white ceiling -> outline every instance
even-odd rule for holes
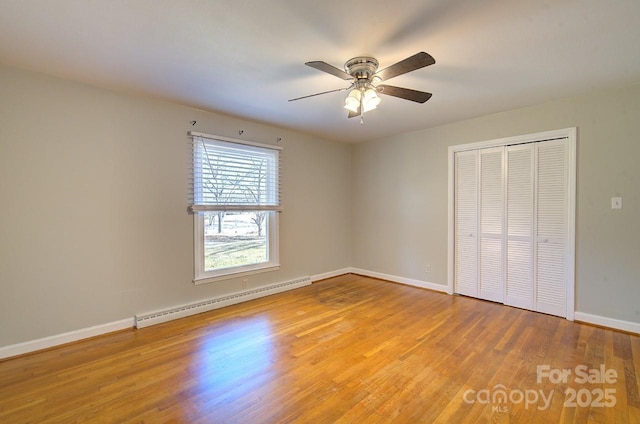
[[[520,107],[600,88],[640,83],[640,1],[636,0],[385,0],[0,0],[0,62],[116,90],[153,96],[182,104],[289,128],[341,141],[354,142],[378,138]],[[377,110],[367,113],[362,127],[358,118],[347,119],[343,106],[346,93],[340,92],[289,103],[288,99],[347,86],[343,80],[303,65],[307,61],[320,60],[341,68],[346,60],[363,54],[376,57],[381,69],[420,51],[426,51],[436,59],[436,64],[389,80],[390,84],[434,93],[425,105],[385,96]]]

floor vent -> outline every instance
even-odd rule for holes
[[[274,284],[214,298],[186,305],[176,307],[164,310],[135,316],[135,323],[137,328],[142,328],[180,318],[247,301],[309,285],[311,284],[311,279],[307,277],[280,283]]]

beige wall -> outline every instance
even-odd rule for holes
[[[281,270],[249,276],[249,287],[342,269],[349,265],[350,207],[350,145],[327,141],[277,128],[200,111],[160,101],[112,92],[16,69],[0,66],[0,277],[0,347],[129,318],[133,315],[241,290],[241,281],[233,280],[197,286],[192,284],[192,218],[187,212],[187,183],[190,151],[186,132],[191,130],[237,138],[239,129],[245,130],[242,138],[265,143],[275,143],[276,137],[282,137],[284,208],[280,221]],[[195,128],[188,123],[197,120]]]
[[[439,284],[447,285],[447,146],[576,126],[578,130],[577,152],[576,309],[580,312],[640,323],[640,165],[640,84],[622,89],[609,90],[455,123],[422,131],[354,146],[352,178],[353,203],[352,266],[372,271]],[[623,196],[624,210],[610,210],[610,199],[614,196]],[[432,274],[425,274],[425,264],[432,264]]]

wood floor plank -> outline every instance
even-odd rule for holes
[[[563,319],[460,296],[452,296],[356,275],[346,274],[298,289],[139,330],[126,330],[0,362],[0,423],[31,423],[113,422],[124,423],[335,423],[540,423],[640,423],[640,336],[571,322]],[[582,391],[583,400],[604,389],[615,390],[616,406],[568,405],[567,390]],[[616,383],[575,383],[577,365],[617,371]],[[570,369],[572,375],[566,382],[538,381],[538,366],[556,370]],[[533,396],[533,390],[549,396],[549,404],[520,402],[518,394]],[[512,397],[500,403],[500,390]]]

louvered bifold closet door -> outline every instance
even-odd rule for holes
[[[479,197],[480,203],[480,231],[479,254],[480,271],[479,280],[479,297],[489,301],[503,302],[504,295],[503,262],[503,227],[504,223],[503,158],[504,146],[480,150],[480,176],[479,181],[480,193]]]
[[[477,177],[478,167],[478,152],[474,151],[456,152],[455,157],[455,218],[454,222],[455,246],[455,292],[460,294],[477,297],[478,293],[478,240],[477,236],[478,218],[477,202],[478,192],[478,181]]]
[[[536,228],[536,259],[535,310],[541,312],[562,316],[566,316],[566,258],[568,223],[568,179],[567,158],[568,152],[566,140],[556,140],[537,143],[537,163],[536,167],[537,181]]]
[[[534,144],[529,144],[507,146],[507,170],[506,189],[507,193],[506,218],[507,245],[506,260],[506,283],[505,304],[532,310],[534,305],[533,252],[534,218],[534,168],[533,164],[534,156]]]

